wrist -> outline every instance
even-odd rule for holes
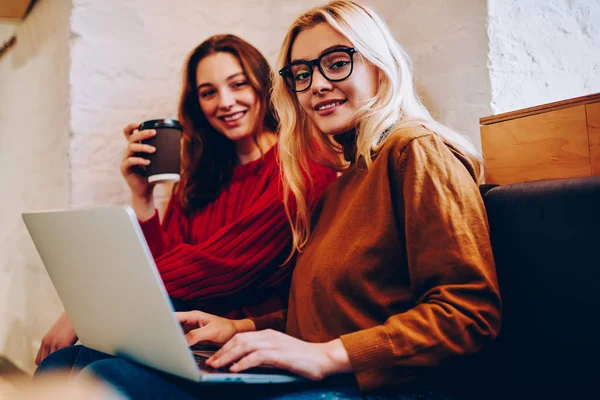
[[[249,332],[257,330],[256,329],[256,327],[254,323],[251,319],[247,318],[246,319],[238,320],[234,320],[234,325],[237,333]]]
[[[152,195],[148,196],[138,196],[132,195],[131,200],[131,204],[133,209],[136,214],[137,218],[141,221],[146,221],[154,216],[155,211],[155,207]]]
[[[348,354],[341,340],[339,338],[323,344],[326,363],[324,370],[324,377],[326,377],[334,374],[351,372],[352,370]]]

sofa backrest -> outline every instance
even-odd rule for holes
[[[493,359],[501,383],[523,385],[549,385],[572,384],[597,379],[600,373],[600,269],[600,176],[592,177],[537,181],[493,187],[481,187],[488,215],[493,249],[503,302],[503,323],[500,335],[495,344]]]

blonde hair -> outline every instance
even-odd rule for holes
[[[298,34],[303,30],[325,22],[349,40],[358,51],[358,55],[375,67],[379,73],[379,85],[377,94],[355,113],[357,140],[356,159],[363,156],[368,168],[372,162],[372,153],[376,154],[388,138],[398,132],[401,127],[422,125],[440,136],[457,150],[471,158],[479,169],[480,179],[483,171],[483,165],[480,153],[464,136],[434,120],[415,92],[411,63],[409,56],[393,37],[386,23],[371,9],[349,0],[335,0],[307,11],[295,20],[285,38],[278,57],[277,70],[290,63],[291,48]],[[318,129],[301,109],[295,94],[287,88],[282,78],[274,81],[272,100],[280,122],[280,138],[279,142],[281,167],[284,185],[284,198],[288,215],[292,222],[293,234],[293,251],[302,251],[308,239],[311,229],[306,194],[313,186],[308,167],[309,159],[340,170],[346,168],[349,164],[342,161],[340,146]],[[296,201],[295,213],[290,208],[288,199],[291,191]],[[390,133],[383,138],[381,134],[389,129]]]

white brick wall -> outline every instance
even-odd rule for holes
[[[69,131],[69,86],[68,82],[69,60],[69,20],[70,8],[65,0],[45,0],[39,2],[27,19],[16,28],[17,42],[0,60],[0,293],[0,354],[5,355],[22,368],[32,371],[34,357],[41,338],[60,310],[60,303],[22,222],[20,213],[29,210],[67,207],[69,203],[69,168],[68,153]]]
[[[492,86],[492,108],[496,114],[535,105],[600,92],[600,0],[488,0],[489,14],[489,34],[490,46],[489,67]]]

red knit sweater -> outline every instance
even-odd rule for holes
[[[188,213],[182,209],[176,196],[172,196],[161,226],[157,211],[151,219],[140,224],[167,290],[171,298],[191,302],[198,309],[234,318],[263,315],[281,308],[287,303],[288,288],[292,265],[281,266],[291,250],[291,229],[284,210],[280,172],[277,160],[277,146],[273,146],[262,158],[234,168],[231,182],[218,198],[203,208]],[[325,189],[335,178],[336,172],[316,165],[311,172],[315,183],[315,196],[320,196]]]

